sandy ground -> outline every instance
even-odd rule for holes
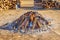
[[[28,11],[34,11],[38,12],[44,16],[45,17],[53,19],[52,23],[55,24],[52,26],[54,26],[50,31],[39,35],[33,35],[23,34],[23,35],[19,33],[14,33],[7,30],[0,30],[0,40],[60,40],[60,10],[28,10],[21,9],[17,10],[12,10],[4,11],[0,11],[0,26],[6,24],[4,23],[9,23],[15,20],[20,17],[20,16]]]

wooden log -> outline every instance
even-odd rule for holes
[[[37,19],[35,19],[33,23],[32,29],[33,31],[36,25]]]
[[[42,23],[38,21],[37,21],[39,29],[40,28],[42,27]]]

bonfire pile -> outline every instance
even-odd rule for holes
[[[1,29],[5,29],[17,31],[22,32],[26,32],[26,33],[33,30],[38,30],[39,28],[40,32],[42,29],[42,31],[46,31],[47,30],[49,25],[50,25],[50,21],[49,23],[42,15],[37,12],[33,12],[31,11],[29,12],[28,12],[24,14],[21,16],[19,17],[21,18],[19,18],[13,22],[11,23],[7,23],[9,24],[4,25],[1,27],[0,28]]]
[[[23,15],[18,19],[17,23],[18,25],[17,26],[19,31],[23,30],[24,32],[32,30],[35,30],[43,28],[43,30],[46,30],[44,28],[48,28],[48,27],[50,24],[51,23],[47,21],[42,15],[37,13],[38,12],[34,12],[30,11],[31,12],[28,12]]]

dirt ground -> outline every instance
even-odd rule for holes
[[[10,10],[4,11],[0,11],[0,26],[5,25],[3,24],[9,23],[15,20],[20,17],[20,16],[28,11],[35,11],[41,14],[45,17],[48,18],[53,19],[52,23],[55,24],[52,26],[54,26],[50,31],[39,35],[33,35],[23,34],[23,35],[19,33],[14,33],[7,30],[0,30],[0,40],[60,40],[60,10],[28,10],[21,9],[17,10]]]

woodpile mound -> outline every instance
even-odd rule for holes
[[[49,28],[51,24],[51,22],[50,22],[44,18],[41,14],[36,13],[38,12],[33,12],[32,11],[28,12],[24,14],[17,19],[11,23],[6,24],[1,27],[0,28],[0,29],[11,30],[18,31],[24,33],[30,32],[29,31],[33,32],[35,30],[36,31],[40,31],[38,32],[43,31],[47,31]],[[33,31],[32,31],[32,30],[33,30]]]

